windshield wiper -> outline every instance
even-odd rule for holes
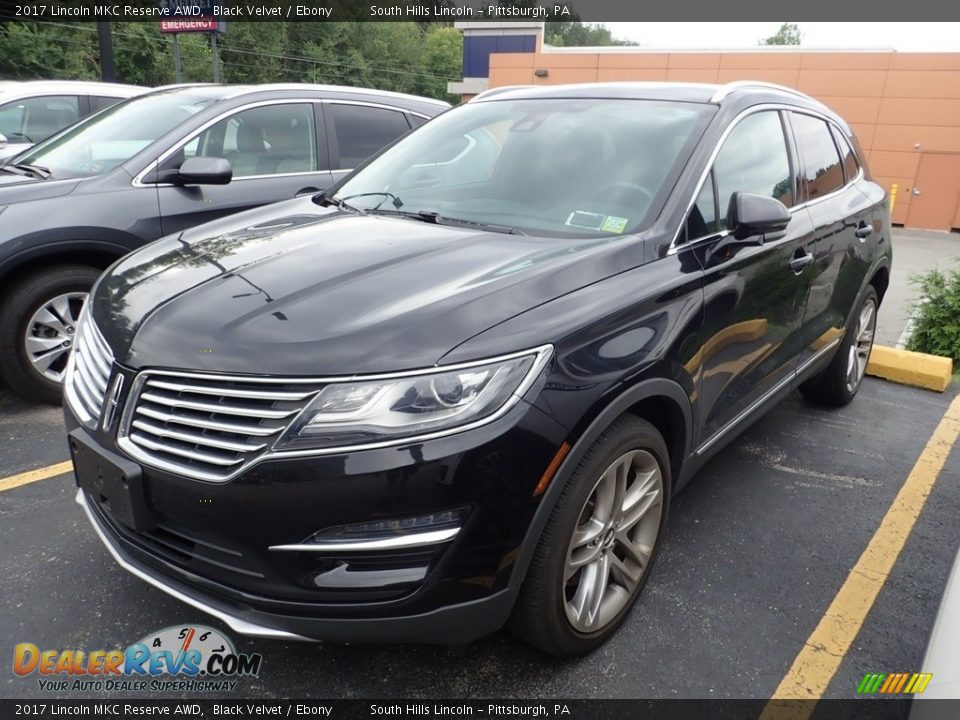
[[[317,204],[323,206],[331,206],[351,211],[360,215],[364,214],[364,211],[354,206],[349,204],[342,199],[328,195],[326,191],[322,191],[312,197],[312,201]]]
[[[347,196],[342,200],[350,200],[357,198],[376,196],[384,196],[382,201],[368,210],[376,211],[379,210],[382,204],[388,199],[390,199],[393,206],[398,209],[402,207],[404,203],[402,201],[397,195],[389,192],[366,192],[362,193],[358,193]]]
[[[4,167],[12,167],[24,171],[42,179],[45,179],[50,177],[52,173],[49,169],[42,166],[25,163],[17,163]]]
[[[525,234],[516,228],[508,226],[445,216],[433,211],[394,212],[388,211],[380,211],[389,214],[397,214],[414,219],[435,224],[466,227],[474,227],[479,229],[507,234],[521,235]]]

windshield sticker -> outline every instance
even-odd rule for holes
[[[565,223],[565,225],[619,234],[623,232],[628,222],[628,218],[616,216],[608,216],[596,213],[585,211],[575,211],[570,214]]]
[[[568,217],[565,224],[569,226],[579,227],[588,229],[597,230],[601,229],[606,219],[605,215],[584,211],[574,211]]]
[[[615,216],[607,216],[600,228],[603,231],[619,234],[623,232],[627,224],[628,220],[627,218]]]

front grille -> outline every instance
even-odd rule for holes
[[[83,425],[91,429],[95,428],[100,416],[113,361],[113,355],[108,345],[90,318],[85,312],[79,323],[66,377],[65,390],[70,405]]]
[[[132,410],[126,414],[120,445],[139,460],[149,465],[187,476],[215,482],[227,480],[249,462],[267,450],[312,397],[322,388],[322,384],[168,372],[148,372],[142,376]]]

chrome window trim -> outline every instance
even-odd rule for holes
[[[300,103],[321,104],[339,103],[375,107],[403,113],[409,113],[429,120],[431,117],[419,112],[380,103],[352,100],[342,100],[334,98],[285,98],[257,101],[228,110],[206,122],[189,135],[177,142],[145,166],[130,182],[133,187],[144,188],[174,187],[173,183],[143,183],[143,177],[157,168],[169,157],[215,124],[241,112],[259,107],[280,104],[296,104]],[[314,175],[340,171],[331,168],[309,171],[245,176],[231,179],[231,183],[246,180],[261,179],[271,177],[289,177],[305,175]],[[324,128],[324,138],[326,138],[326,128]]]
[[[729,230],[693,238],[681,243],[678,241],[686,226],[686,220],[701,190],[706,179],[713,167],[717,156],[727,138],[734,128],[745,118],[755,113],[767,111],[787,111],[810,115],[823,120],[843,132],[838,123],[824,114],[817,111],[781,103],[764,103],[747,108],[736,115],[724,131],[711,152],[707,163],[686,206],[679,226],[666,253],[672,255],[688,248],[693,247],[705,240],[724,237],[729,234]],[[863,166],[854,149],[854,155],[858,162],[859,169],[857,175],[836,190],[823,196],[787,208],[791,214],[820,202],[839,195],[864,177]]]
[[[222,375],[215,373],[196,373],[165,370],[144,370],[138,373],[131,387],[117,433],[117,444],[128,456],[145,465],[182,477],[216,483],[225,483],[266,460],[320,456],[417,444],[477,429],[500,419],[516,406],[543,371],[553,353],[553,345],[548,344],[513,353],[448,365],[440,365],[408,371],[380,374],[309,378],[293,378]],[[500,362],[535,354],[535,359],[522,382],[502,406],[489,415],[469,423],[427,433],[369,443],[295,450],[276,450],[273,446],[309,407],[310,399],[295,417],[291,418],[275,443],[266,451],[242,464],[232,473],[225,475],[215,475],[196,470],[187,475],[184,467],[150,456],[128,438],[141,389],[150,375],[161,375],[225,381],[329,384],[406,378],[462,369]]]

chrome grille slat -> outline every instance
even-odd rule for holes
[[[105,393],[107,385],[107,379],[100,375],[90,371],[88,362],[82,354],[78,353],[75,361],[78,367],[81,371],[78,374],[78,379],[82,379],[86,383],[89,390],[96,390],[101,397]],[[91,382],[94,387],[91,388]]]
[[[217,430],[228,433],[243,434],[260,437],[267,437],[278,433],[283,430],[284,426],[272,427],[256,427],[220,421],[213,421],[191,416],[180,416],[147,407],[140,406],[136,408],[136,413],[164,422],[213,430]]]
[[[265,447],[266,443],[254,444],[227,441],[216,438],[179,430],[175,430],[156,425],[143,420],[135,420],[131,426],[157,436],[170,438],[199,445],[207,445],[214,448],[238,452],[254,452]]]
[[[95,428],[100,419],[101,411],[114,359],[109,347],[85,310],[79,322],[64,384],[65,399],[75,411],[81,423],[88,428]]]
[[[99,406],[95,399],[91,390],[87,387],[86,382],[82,374],[77,373],[74,382],[74,388],[84,408],[89,416],[95,418],[99,412]]]
[[[290,392],[280,391],[231,389],[207,387],[152,379],[148,382],[150,387],[163,389],[181,393],[187,393],[245,399],[272,400],[301,400],[313,394],[313,391],[297,392]]]
[[[109,376],[110,372],[110,366],[103,354],[109,354],[109,350],[96,344],[85,335],[80,339],[80,343],[83,348],[85,356],[92,360],[92,365],[91,370],[98,371],[105,381]]]
[[[268,450],[273,441],[323,387],[323,381],[284,380],[278,379],[166,371],[145,371],[138,379],[122,423],[119,445],[139,461],[166,471],[207,481],[222,482],[232,477],[244,466]]]
[[[242,458],[229,458],[221,457],[208,453],[185,449],[171,444],[159,443],[139,433],[131,433],[130,438],[136,443],[151,450],[158,450],[185,458],[224,467],[229,467],[238,464],[242,462]]]
[[[181,408],[211,413],[221,413],[231,415],[249,417],[262,417],[270,419],[279,419],[288,417],[299,411],[298,409],[284,410],[261,409],[254,407],[207,403],[183,399],[178,397],[170,397],[147,391],[141,395],[141,399],[170,407]],[[148,382],[147,388],[151,387]]]

